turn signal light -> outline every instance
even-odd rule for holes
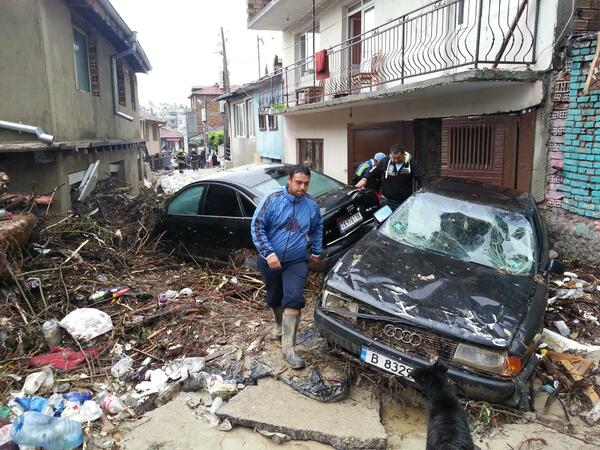
[[[508,376],[514,375],[518,375],[522,370],[522,358],[519,356],[506,356],[503,369],[503,375]]]

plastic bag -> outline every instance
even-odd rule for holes
[[[65,407],[60,418],[72,420],[82,423],[85,423],[89,421],[94,421],[100,418],[103,413],[99,405],[94,400],[87,400],[81,406],[79,403],[71,402],[66,402]]]
[[[63,318],[60,324],[74,339],[90,340],[112,330],[113,326],[110,316],[104,312],[93,308],[80,308],[73,311]]]
[[[294,377],[289,379],[282,379],[295,390],[300,393],[310,398],[324,402],[336,402],[347,398],[350,392],[350,381],[348,377],[344,376],[338,376],[330,378],[323,378],[317,369],[311,369],[309,377],[307,378]]]
[[[32,373],[28,375],[24,382],[23,391],[24,395],[32,395],[38,392],[42,393],[51,391],[52,387],[54,384],[54,378],[52,370],[50,367],[44,367],[41,371]]]
[[[116,378],[122,378],[131,368],[133,364],[133,360],[130,356],[125,356],[112,366],[111,370],[111,374]]]

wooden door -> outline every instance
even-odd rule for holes
[[[406,150],[413,154],[415,149],[413,127],[413,121],[407,121],[403,122],[395,122],[360,124],[348,124],[348,183],[352,178],[359,164],[373,157],[375,153],[382,152],[387,155],[392,145],[397,144],[403,145]]]
[[[441,172],[442,176],[450,176],[475,180],[511,188],[517,188],[517,167],[519,114],[509,114],[472,117],[448,118],[442,120],[442,155]]]

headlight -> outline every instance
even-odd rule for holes
[[[481,348],[461,343],[457,348],[453,360],[454,362],[489,373],[504,376],[518,375],[522,369],[522,364],[521,357],[517,356],[508,356],[506,352],[500,352]]]
[[[324,290],[322,296],[322,302],[321,304],[323,308],[347,317],[354,321],[357,319],[356,313],[358,313],[359,306],[357,302],[345,299],[337,294],[327,290]],[[344,314],[345,311],[352,313],[347,315]]]

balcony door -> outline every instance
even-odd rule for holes
[[[347,13],[347,25],[349,44],[348,53],[348,60],[350,63],[348,67],[349,74],[348,74],[350,81],[357,73],[367,73],[372,71],[372,59],[374,54],[373,41],[367,33],[375,27],[375,6],[373,0],[362,0],[350,6]]]

